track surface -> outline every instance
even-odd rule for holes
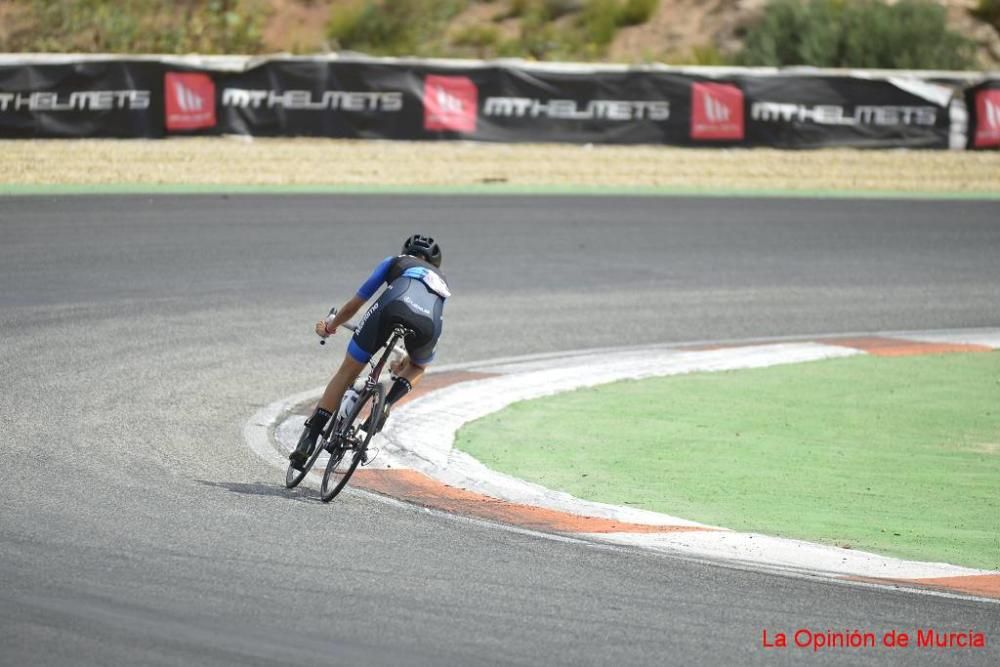
[[[242,442],[241,427],[259,406],[322,383],[345,343],[318,347],[310,325],[330,304],[343,302],[375,263],[414,230],[440,237],[453,290],[440,358],[443,363],[506,355],[621,344],[776,335],[1000,325],[1000,217],[997,203],[673,199],[669,198],[191,197],[0,198],[0,324],[3,334],[0,405],[0,662],[11,664],[259,663],[470,664],[635,664],[799,661],[807,651],[761,651],[761,630],[979,629],[989,637],[986,651],[875,650],[819,653],[819,661],[992,663],[1000,659],[1000,614],[996,605],[795,579],[547,538],[449,518],[352,492],[327,507],[309,490],[285,492],[281,473],[260,463]]]

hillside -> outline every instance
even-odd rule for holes
[[[649,19],[640,25],[621,27],[616,31],[600,60],[631,63],[660,62],[679,64],[716,64],[716,59],[735,53],[742,44],[742,37],[758,17],[767,0],[658,0]],[[356,6],[358,0],[267,0],[273,9],[264,29],[264,41],[269,50],[313,51],[336,50],[337,44],[329,38],[327,27],[332,14]],[[518,0],[495,0],[484,2],[466,2],[466,8],[447,21],[446,28],[440,33],[444,42],[436,47],[445,55],[461,57],[489,57],[512,54],[500,52],[486,44],[485,48],[475,43],[475,33],[495,29],[500,39],[512,39],[523,32],[525,20],[520,16],[506,17]],[[1000,32],[970,13],[978,4],[978,0],[938,0],[947,8],[950,28],[977,42],[979,66],[988,70],[1000,67]],[[581,0],[567,0],[559,4],[571,10],[550,23],[555,30],[565,29],[585,3]]]
[[[388,36],[389,47],[357,49],[375,53],[474,58],[517,57],[551,60],[587,60],[635,63],[718,64],[739,50],[747,30],[753,26],[767,0],[411,0],[389,3],[394,11],[369,14],[365,29],[384,42]],[[309,53],[341,50],[344,45],[336,38],[355,27],[366,0],[180,0],[173,2],[116,3],[109,0],[75,0],[56,4],[44,0],[0,0],[0,51],[57,51],[168,52]],[[989,69],[1000,68],[1000,30],[972,16],[971,10],[990,0],[936,0],[947,8],[950,28],[976,42],[977,67]],[[622,19],[621,7],[630,7],[633,16]]]

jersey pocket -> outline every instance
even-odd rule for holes
[[[448,298],[451,294],[447,285],[441,277],[435,273],[428,271],[422,280],[427,287],[443,298]]]

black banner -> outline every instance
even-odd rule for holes
[[[950,101],[963,86],[903,76],[891,78],[841,74],[758,73],[736,69],[725,71],[726,77],[707,76],[696,70],[653,68],[591,68],[572,66],[488,63],[451,66],[441,61],[408,61],[371,59],[277,58],[213,67],[210,60],[85,60],[78,62],[8,64],[0,60],[0,137],[159,137],[177,134],[229,134],[423,140],[458,139],[497,142],[552,142],[808,148],[839,146],[878,148],[948,148],[951,124]],[[988,123],[999,100],[976,89],[969,90],[970,110]],[[979,129],[981,147],[995,147],[988,131]],[[986,99],[978,113],[971,107]],[[970,146],[976,136],[970,127]]]
[[[361,138],[420,139],[464,139],[501,142],[525,142],[678,143],[685,135],[688,79],[670,74],[614,73],[598,77],[583,74],[539,73],[497,66],[465,69],[347,63],[272,62],[236,75],[218,77],[220,113],[219,131],[263,135],[303,135]]]
[[[160,137],[164,136],[162,90],[164,68],[157,63],[117,60],[99,61],[88,60],[67,64],[0,65],[0,137],[8,138],[79,137]]]
[[[372,65],[358,66],[344,63],[302,60],[285,62],[273,61],[240,73],[216,76],[219,122],[214,131],[262,136],[319,136],[344,138],[418,139],[420,99],[414,95],[419,78],[407,68]]]
[[[812,148],[834,146],[869,148],[949,148],[951,90],[935,84],[911,81],[908,90],[890,80],[866,79],[848,77],[782,76],[742,77],[740,83],[747,97],[748,145],[784,148]]]

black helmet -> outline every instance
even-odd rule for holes
[[[442,256],[440,247],[433,238],[426,236],[416,234],[409,237],[405,242],[402,249],[403,254],[422,257],[427,261],[436,267],[440,267]]]

